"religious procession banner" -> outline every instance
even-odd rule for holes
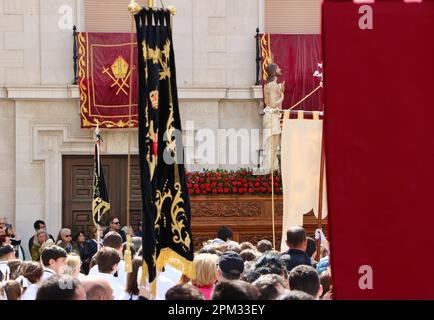
[[[135,41],[131,47],[131,33],[102,33],[81,32],[77,33],[78,52],[78,73],[80,93],[81,128],[96,127],[98,123],[100,128],[129,128],[129,95],[132,94],[132,112],[131,127],[137,127],[137,71],[137,46]],[[131,49],[133,49],[133,61],[131,61]],[[132,87],[130,91],[130,80],[132,80]]]
[[[281,165],[283,192],[283,224],[281,248],[281,252],[289,250],[286,244],[286,230],[291,227],[296,226],[303,226],[303,215],[313,212],[318,219],[321,152],[323,120],[319,118],[319,111],[314,115],[314,119],[305,119],[301,111],[296,119],[284,118],[282,126],[281,161]],[[322,210],[322,218],[324,219],[327,215],[326,191],[324,187],[323,193]],[[290,114],[285,113],[286,117]]]
[[[107,189],[104,176],[103,167],[101,162],[100,151],[100,145],[102,140],[99,131],[99,127],[97,127],[95,134],[94,168],[93,181],[93,191],[92,212],[92,216],[95,227],[101,226],[106,228],[109,224],[110,217],[109,212],[111,206]]]
[[[180,270],[191,279],[196,278],[193,266],[193,247],[189,196],[182,159],[182,147],[181,124],[179,112],[174,52],[170,21],[170,12],[166,10],[152,10],[138,6],[135,17],[138,45],[138,66],[137,70],[139,81],[138,103],[139,107],[139,153],[143,214],[142,218],[143,232],[143,264],[142,281],[151,283],[152,292],[156,293],[156,275],[168,264]]]
[[[270,57],[282,70],[282,75],[279,79],[279,83],[285,81],[285,96],[282,107],[284,109],[288,109],[314,90],[318,85],[318,79],[312,76],[318,68],[317,64],[322,61],[321,52],[321,42],[320,35],[313,35],[265,34],[260,35],[261,52],[262,74],[263,85],[266,84],[267,75],[266,66]],[[319,90],[299,105],[297,109],[313,111],[322,110],[323,102],[323,97],[322,90]]]
[[[434,2],[375,1],[375,3],[354,3],[350,1],[329,1],[325,0],[322,9],[322,33],[324,53],[325,121],[327,180],[333,295],[336,299],[434,299],[434,239],[433,235],[434,217],[434,76]]]

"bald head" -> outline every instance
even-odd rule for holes
[[[299,249],[305,251],[306,249],[307,240],[306,232],[304,228],[299,226],[294,226],[296,227],[292,227],[287,230],[287,239],[286,241],[289,248],[294,249]]]
[[[96,276],[88,276],[82,283],[86,293],[87,300],[113,300],[113,291],[108,280],[102,277]]]

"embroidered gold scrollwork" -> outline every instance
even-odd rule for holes
[[[183,249],[187,252],[190,248],[191,240],[189,234],[186,229],[185,223],[187,218],[184,207],[183,206],[184,200],[182,196],[181,185],[180,183],[175,183],[174,187],[177,192],[173,200],[171,208],[171,217],[172,219],[171,230],[173,234],[173,242],[182,244]]]

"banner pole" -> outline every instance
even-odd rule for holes
[[[318,218],[317,227],[318,229],[322,229],[322,220],[323,198],[323,189],[324,179],[325,157],[325,148],[324,127],[324,119],[323,121],[321,149],[320,171],[319,184],[319,190],[318,211]],[[321,239],[317,239],[317,253],[316,257],[317,261],[319,261],[321,257]]]

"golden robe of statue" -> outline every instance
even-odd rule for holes
[[[277,153],[278,148],[280,144],[280,136],[281,132],[280,121],[283,99],[284,101],[284,83],[277,83],[277,77],[282,75],[281,70],[276,64],[269,64],[267,67],[268,78],[264,90],[264,102],[265,104],[263,120],[264,148],[263,147],[264,157],[261,165],[261,169],[264,174],[268,173],[272,170],[278,170],[279,168]]]

